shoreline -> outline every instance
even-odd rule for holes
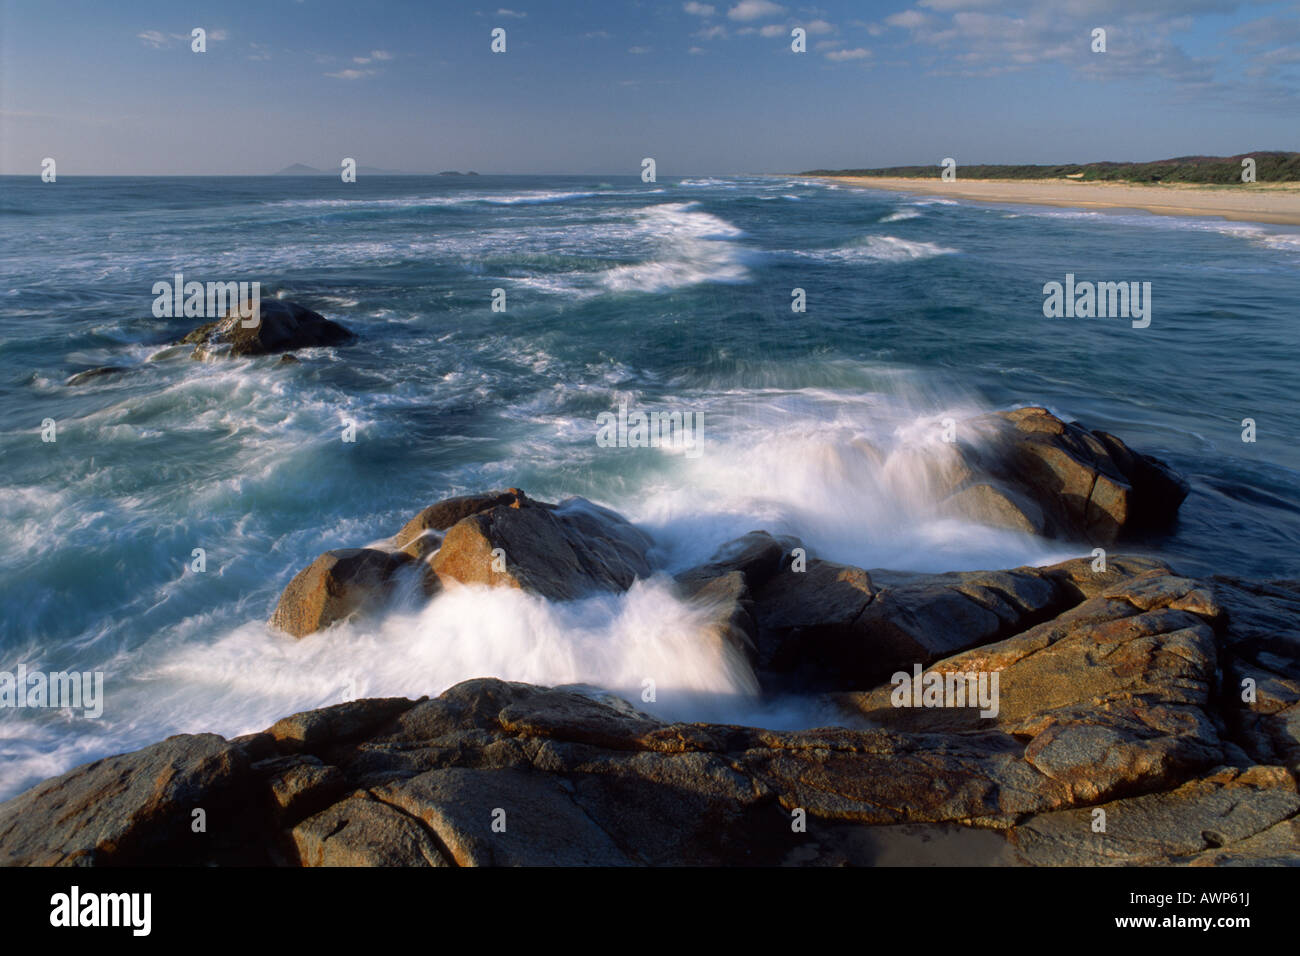
[[[1135,209],[1158,215],[1190,217],[1217,217],[1233,221],[1300,226],[1300,184],[1254,184],[1246,191],[1234,187],[1173,184],[1088,183],[1069,180],[960,180],[949,182],[899,177],[817,176],[807,178],[823,182],[979,202],[1006,204],[1023,204],[1101,210]]]

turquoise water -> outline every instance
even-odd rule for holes
[[[488,674],[543,683],[588,682],[635,695],[645,673],[658,674],[664,715],[803,723],[816,716],[754,703],[743,667],[698,649],[699,622],[662,581],[560,608],[516,594],[458,594],[293,643],[263,626],[284,583],[322,550],[383,539],[426,504],[455,493],[514,484],[542,499],[582,494],[625,513],[653,535],[666,568],[702,559],[722,540],[757,527],[799,534],[818,555],[870,567],[945,570],[1041,562],[1089,552],[1083,545],[1029,539],[943,518],[892,452],[931,436],[941,419],[1033,402],[1112,433],[1174,465],[1193,485],[1173,533],[1137,544],[1190,573],[1300,576],[1300,430],[1294,414],[1300,292],[1300,232],[1284,227],[1031,207],[963,204],[772,177],[642,182],[632,177],[371,177],[346,185],[331,178],[1,179],[0,430],[0,669],[104,671],[107,699],[101,719],[32,710],[0,712],[0,796],[86,760],[183,731],[250,732],[289,712],[357,695],[437,693],[456,680]],[[261,281],[263,292],[303,303],[359,333],[356,345],[303,352],[300,367],[263,359],[200,363],[166,347],[200,320],[153,318],[153,284],[180,272],[193,281]],[[1137,330],[1121,319],[1044,319],[1042,286],[1069,273],[1086,280],[1152,282],[1152,326]],[[702,415],[703,455],[596,446],[595,418],[619,405]],[[71,374],[102,364],[130,371],[68,387]],[[1257,421],[1258,442],[1241,442],[1242,418]],[[188,570],[195,547],[207,550],[207,571]],[[806,291],[807,313],[790,311],[794,287]],[[58,422],[58,441],[40,441],[45,418]],[[492,289],[505,289],[506,312],[491,311]],[[345,422],[357,425],[356,443],[340,440]]]

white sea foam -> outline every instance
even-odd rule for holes
[[[581,683],[614,692],[664,719],[712,720],[778,726],[814,726],[835,719],[804,704],[768,705],[755,697],[755,678],[744,659],[711,635],[707,610],[683,601],[663,575],[639,583],[626,593],[555,604],[518,591],[452,587],[425,607],[403,606],[296,641],[270,631],[264,623],[275,594],[264,582],[288,574],[282,555],[369,542],[375,533],[362,514],[337,518],[347,506],[335,497],[320,505],[331,520],[313,523],[316,500],[298,518],[292,546],[267,555],[267,522],[280,521],[304,475],[335,459],[338,396],[309,389],[262,367],[194,367],[186,377],[133,411],[142,418],[172,417],[197,434],[225,429],[233,461],[199,485],[183,489],[169,506],[204,514],[247,514],[216,538],[208,576],[183,573],[137,595],[123,613],[135,619],[192,607],[154,636],[146,653],[113,654],[111,629],[95,629],[78,640],[110,655],[105,716],[66,740],[50,714],[31,718],[0,743],[0,793],[6,794],[99,753],[142,746],[170,733],[208,731],[230,736],[264,728],[286,714],[354,697],[433,695],[464,679],[488,676],[548,685]],[[741,390],[730,377],[693,381],[676,404],[704,412],[706,453],[697,461],[651,453],[601,473],[589,417],[565,411],[575,395],[636,398],[633,368],[599,366],[575,388],[547,390],[503,410],[503,420],[525,431],[508,442],[509,461],[476,466],[461,477],[468,487],[485,487],[563,460],[567,476],[606,475],[576,489],[620,510],[654,535],[669,569],[700,562],[725,540],[757,528],[800,536],[813,555],[863,566],[939,571],[1042,563],[1065,555],[1045,542],[956,520],[939,511],[925,456],[945,415],[961,418],[980,408],[967,400],[931,396],[898,370],[821,362],[774,367],[766,383]],[[79,540],[91,555],[105,554],[100,536],[158,524],[158,501],[135,495],[116,495],[102,512],[86,506],[108,479],[92,470],[57,492],[32,487],[0,510],[0,521],[19,532],[23,548],[40,548],[40,535]],[[495,357],[536,372],[558,374],[556,355],[526,343],[484,342]],[[104,444],[126,409],[110,407],[75,426],[96,432]],[[457,395],[478,387],[467,366],[445,383]],[[81,597],[94,603],[117,582],[86,582]],[[428,400],[424,387],[410,395],[370,396],[370,402]],[[372,437],[383,426],[380,407],[363,420]],[[657,701],[640,699],[644,680],[655,681]],[[718,220],[706,226],[712,234],[735,235]]]
[[[636,229],[654,240],[655,256],[648,261],[611,268],[600,276],[600,283],[611,292],[657,292],[708,282],[734,283],[747,281],[750,274],[744,263],[745,251],[733,241],[744,235],[742,231],[719,217],[699,210],[697,203],[666,203],[643,208],[636,212]]]
[[[1083,220],[1094,223],[1111,224],[1181,232],[1209,233],[1259,244],[1281,252],[1300,252],[1300,231],[1279,226],[1184,216],[1168,216],[1145,212],[1128,212],[1117,210],[1089,210],[1025,205],[1018,207],[1018,213],[1002,213],[1002,218],[1036,217],[1063,220]]]
[[[322,198],[279,200],[263,203],[267,207],[298,208],[342,208],[357,209],[410,208],[456,206],[474,203],[484,203],[496,205],[508,205],[553,203],[596,196],[627,193],[583,191],[535,190],[511,194],[492,192],[459,193],[435,196],[414,196],[378,199],[356,198]]]
[[[793,254],[828,261],[859,262],[887,262],[892,263],[925,259],[959,252],[959,250],[934,243],[916,240],[908,240],[891,236],[869,236],[864,239],[837,248],[818,250],[796,250]]]
[[[587,198],[598,195],[609,195],[609,193],[599,194],[595,192],[552,192],[542,193],[532,192],[513,195],[483,197],[480,201],[502,205],[535,204],[562,202],[572,199]]]
[[[755,675],[741,654],[709,631],[709,608],[684,602],[663,576],[634,584],[627,593],[556,603],[517,590],[454,586],[424,607],[341,624],[300,641],[272,631],[255,619],[212,641],[203,634],[210,624],[205,615],[188,620],[147,665],[137,657],[126,674],[120,666],[110,671],[104,716],[93,723],[93,734],[62,740],[58,725],[67,719],[56,713],[0,724],[0,794],[8,796],[22,786],[61,772],[106,746],[128,750],[174,732],[216,732],[228,737],[264,729],[287,714],[357,698],[435,695],[464,680],[488,676],[546,686],[581,684],[618,694],[661,719],[725,719],[760,712]],[[809,719],[788,711],[781,718],[797,724]],[[653,682],[654,700],[642,699],[647,680]]]

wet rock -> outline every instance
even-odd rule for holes
[[[293,302],[273,299],[260,301],[257,314],[245,319],[233,308],[223,318],[199,327],[185,336],[179,344],[195,344],[192,358],[205,360],[220,356],[253,356],[281,353],[300,348],[341,345],[354,340],[356,335],[343,326]]]
[[[571,600],[596,591],[625,591],[637,579],[651,574],[647,556],[651,541],[619,515],[576,497],[554,506],[519,495],[509,505],[497,505],[458,520],[447,532],[431,565],[441,581],[517,588],[555,600]]]
[[[955,486],[944,507],[988,524],[1055,537],[1072,538],[1106,546],[1140,532],[1167,528],[1174,520],[1190,486],[1161,460],[1136,452],[1112,435],[1063,421],[1040,406],[976,417],[963,425],[975,438],[960,445],[972,478],[964,484]]]
[[[1050,569],[1024,568],[1007,571],[904,576],[898,583],[877,589],[866,571],[813,560],[805,575],[785,571],[756,596],[755,611],[759,629],[760,658],[771,671],[797,672],[806,689],[846,690],[871,686],[898,670],[931,663],[961,649],[977,646],[1019,632],[1071,605],[1071,592]]]
[[[1052,529],[1042,509],[1028,496],[986,481],[967,485],[944,500],[944,509],[952,514],[962,516],[991,527],[1005,528],[1027,534],[1046,536]]]
[[[79,372],[69,377],[64,383],[68,386],[75,386],[107,376],[120,374],[129,371],[128,367],[111,365],[93,368]]]
[[[845,657],[854,655],[861,636],[856,623],[877,592],[868,573],[861,569],[812,558],[801,571],[789,566],[771,578],[759,592],[754,605],[754,615],[758,623],[759,663],[764,670],[785,673],[799,672],[805,680],[816,684],[834,680],[833,672],[839,668]]]
[[[443,500],[427,507],[406,523],[394,538],[394,546],[418,559],[426,558],[441,546],[442,534],[462,519],[497,506],[512,506],[526,497],[523,492],[513,488],[503,492],[461,496]]]
[[[778,647],[800,674],[814,658],[839,710],[818,729],[785,730],[664,720],[593,688],[546,688],[485,678],[462,682],[433,699],[361,700],[297,714],[230,744],[214,736],[181,738],[82,767],[0,806],[0,860],[30,864],[220,862],[325,865],[598,865],[871,864],[916,827],[971,856],[1038,865],[1157,863],[1204,865],[1300,863],[1300,798],[1286,758],[1296,689],[1289,652],[1300,591],[1287,582],[1204,581],[1182,577],[1155,559],[1114,556],[1100,572],[1086,558],[1049,567],[937,575],[877,574],[813,559],[801,573],[780,557],[759,537],[682,582],[683,594],[717,611],[719,627],[755,628],[761,648]],[[606,547],[635,546],[640,534],[587,509],[567,527],[565,508],[513,498],[459,518],[451,529],[497,517],[473,533],[533,536],[557,545],[599,527]],[[937,698],[934,706],[900,706],[890,670],[915,673],[975,677],[975,697]],[[189,832],[189,813],[198,803],[220,821],[225,846]],[[567,564],[582,585],[610,580],[575,556]],[[1235,702],[1238,675],[1255,675],[1257,694],[1249,707]],[[1093,831],[1093,809],[1106,810],[1106,833]]]
[[[405,698],[373,698],[338,704],[316,710],[303,712],[281,719],[267,731],[282,751],[292,753],[317,751],[324,747],[357,739],[386,724],[416,704]]]
[[[269,624],[299,638],[322,629],[362,611],[379,607],[393,595],[396,586],[395,574],[413,560],[406,554],[364,548],[360,549],[342,549],[326,552],[293,578],[282,594],[270,619]]]
[[[707,582],[733,572],[741,573],[747,588],[754,589],[760,587],[789,562],[790,551],[800,544],[793,538],[772,536],[767,531],[755,531],[722,545],[707,562],[677,574],[676,579],[688,593],[694,593]]]
[[[710,615],[705,634],[721,648],[729,648],[741,654],[751,667],[757,663],[757,628],[754,617],[753,603],[744,574],[739,571],[732,571],[703,581],[694,580],[686,588],[686,592],[695,604],[706,609]],[[758,691],[756,682],[750,690]]]

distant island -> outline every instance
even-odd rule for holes
[[[1256,162],[1256,182],[1300,182],[1300,152],[1258,151],[1229,157],[1191,156],[1141,163],[1117,162],[1098,162],[1082,164],[1044,165],[961,164],[958,158],[958,177],[962,179],[1034,180],[1073,179],[1089,182],[1173,183],[1229,185],[1242,183],[1242,161],[1249,157]],[[940,166],[934,165],[866,169],[810,170],[799,175],[898,178],[938,178]]]
[[[301,163],[294,163],[272,174],[278,176],[338,176],[338,171],[323,170]],[[415,173],[369,166],[357,166],[357,175],[414,176],[431,175],[427,173]],[[438,173],[439,176],[478,176],[478,172],[470,171],[463,173],[456,171],[444,171]]]
[[[295,163],[280,170],[272,175],[287,176],[313,176],[328,175],[323,171],[301,163]]]

